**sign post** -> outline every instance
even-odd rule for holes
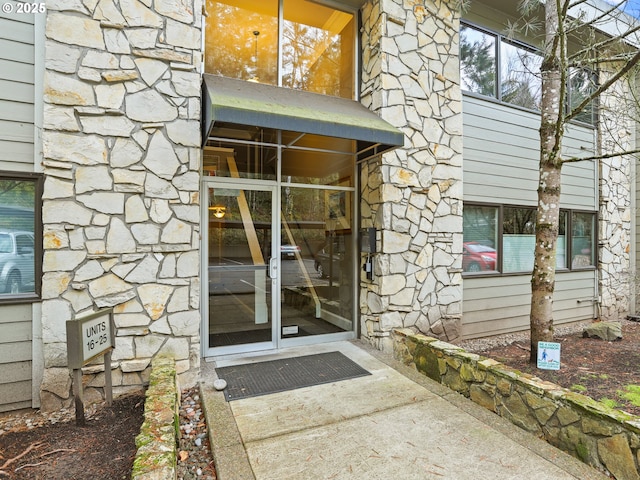
[[[75,399],[76,415],[76,423],[80,426],[85,424],[83,397],[82,378],[82,367],[101,355],[104,355],[105,387],[105,394],[107,405],[111,406],[113,397],[112,390],[111,361],[111,352],[115,346],[115,329],[113,315],[113,308],[100,310],[82,318],[66,322],[68,365],[73,371],[73,390]]]

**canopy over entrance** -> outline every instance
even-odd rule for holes
[[[405,135],[356,101],[228,78],[205,74],[203,87],[204,139],[205,144],[215,123],[226,123],[275,129],[354,140],[358,143],[358,158],[380,154],[403,145]]]

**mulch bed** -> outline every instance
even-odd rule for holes
[[[108,480],[129,479],[136,451],[134,442],[143,420],[144,406],[144,397],[140,395],[130,395],[115,399],[112,406],[102,408],[93,416],[87,419],[84,427],[77,426],[74,420],[60,423],[47,423],[30,430],[19,428],[0,435],[0,479],[22,479]]]
[[[555,337],[555,342],[561,343],[561,353],[560,370],[542,370],[529,363],[530,348],[528,339],[524,341],[517,341],[512,344],[475,352],[498,361],[506,365],[598,400],[610,400],[616,403],[615,408],[640,416],[640,405],[634,404],[622,396],[627,391],[626,386],[633,385],[640,387],[640,323],[623,321],[623,339],[611,342],[592,338],[584,338],[580,332]],[[636,403],[640,402],[640,390],[639,390]]]

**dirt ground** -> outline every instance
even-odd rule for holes
[[[129,479],[135,453],[134,441],[143,419],[144,398],[140,396],[127,396],[115,400],[111,408],[103,407],[87,419],[86,427],[77,427],[74,420],[54,424],[46,423],[31,430],[19,428],[0,434],[0,479],[17,479],[114,480]],[[508,365],[592,397],[597,400],[607,399],[617,404],[617,408],[640,416],[640,407],[623,397],[627,385],[640,386],[640,323],[625,322],[623,326],[623,340],[613,342],[584,338],[578,333],[555,337],[561,344],[561,367],[559,371],[541,370],[528,364],[529,352],[528,339],[482,352],[484,356],[491,357]],[[10,417],[0,415],[0,430],[7,430],[2,421]],[[640,389],[635,400],[640,403]]]
[[[96,480],[112,480],[129,479],[136,450],[134,441],[142,423],[144,410],[144,397],[140,395],[131,395],[115,399],[112,406],[101,408],[92,416],[87,419],[84,427],[77,426],[75,420],[52,424],[48,423],[29,430],[16,426],[17,431],[9,431],[0,436],[0,479],[75,480],[91,479]],[[0,429],[9,417],[5,416],[0,417]]]
[[[623,325],[623,339],[612,342],[591,338],[583,338],[581,332],[556,337],[555,341],[560,343],[560,370],[542,370],[528,363],[530,350],[529,340],[515,342],[508,346],[502,346],[483,351],[476,352],[518,369],[595,399],[603,401],[613,407],[640,416],[640,323],[625,321]]]

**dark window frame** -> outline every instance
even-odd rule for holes
[[[565,256],[566,258],[564,267],[556,267],[556,273],[565,273],[581,271],[591,271],[596,270],[598,262],[598,211],[581,209],[561,208],[561,212],[565,213],[566,217],[565,232]],[[464,215],[464,209],[470,207],[476,207],[493,208],[497,209],[496,240],[496,269],[480,272],[474,272],[462,271],[463,278],[491,277],[500,276],[513,276],[530,275],[533,271],[504,271],[504,208],[514,208],[531,210],[535,211],[537,207],[524,205],[504,204],[498,204],[486,202],[464,202],[463,209],[463,217]],[[577,213],[591,215],[593,224],[592,253],[593,265],[573,267],[573,214]],[[464,232],[463,228],[463,243],[465,243]]]
[[[0,170],[0,180],[4,181],[9,180],[26,181],[33,182],[34,186],[34,202],[33,215],[34,229],[33,233],[34,237],[34,291],[15,294],[0,293],[0,305],[34,303],[41,300],[43,267],[42,269],[43,257],[43,234],[42,211],[42,201],[44,186],[44,176],[42,173],[28,172],[21,172]]]
[[[505,43],[514,47],[542,56],[540,49],[521,41],[509,38],[504,35],[469,21],[461,21],[460,26],[460,31],[464,28],[469,28],[489,36],[495,37],[494,54],[496,71],[494,72],[495,88],[495,95],[491,96],[466,90],[461,87],[464,94],[473,97],[498,103],[507,106],[529,112],[540,113],[540,110],[532,109],[515,103],[511,103],[503,100],[502,95],[502,50],[501,45]],[[595,128],[598,121],[599,103],[596,98],[592,104],[592,111],[591,115],[592,123],[579,119],[572,120],[572,123],[580,124],[588,127]],[[567,112],[570,112],[571,102],[571,92],[570,83],[571,79],[567,77],[567,95],[565,101]],[[595,77],[596,85],[599,77],[597,71],[590,72]]]

